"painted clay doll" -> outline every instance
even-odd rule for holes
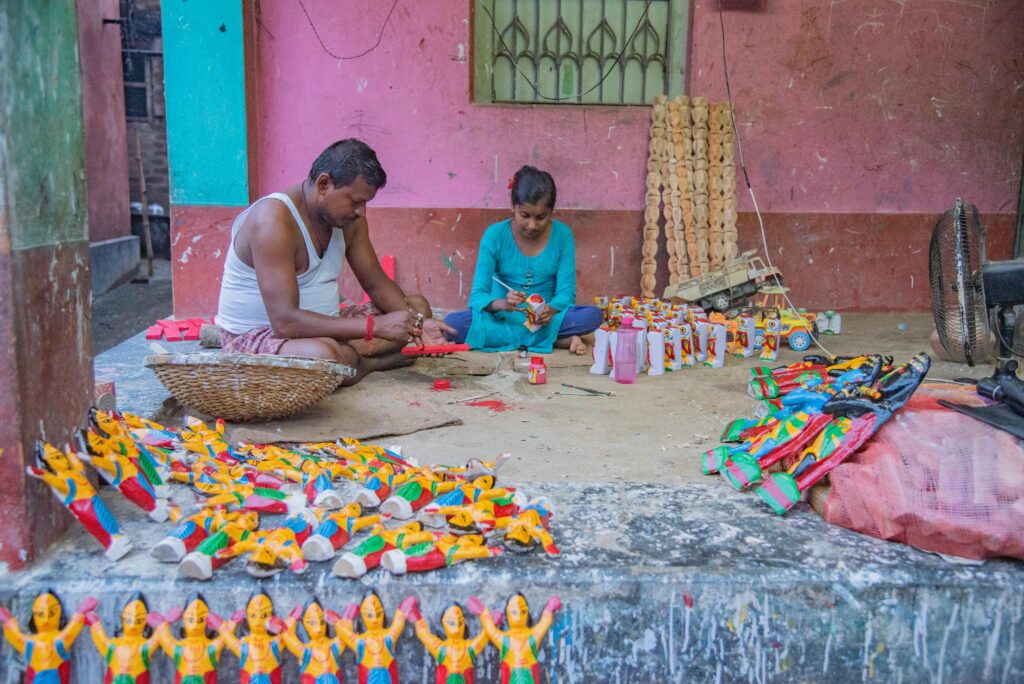
[[[468,601],[469,610],[479,616],[485,632],[501,654],[500,669],[500,684],[539,684],[541,680],[541,671],[537,656],[542,641],[552,623],[554,613],[561,608],[561,602],[557,595],[548,600],[540,619],[533,626],[526,598],[518,592],[508,599],[506,606],[508,629],[503,631],[498,626],[485,606],[475,597]]]
[[[222,505],[265,513],[278,514],[289,513],[306,508],[306,500],[304,495],[300,493],[287,494],[281,490],[256,486],[249,484],[196,482],[193,487],[209,497],[204,504],[208,506]]]
[[[172,505],[169,516],[177,525],[151,549],[150,555],[162,562],[179,562],[189,553],[194,550],[206,539],[228,523],[236,520],[243,516],[257,516],[256,512],[230,512],[224,507],[202,508],[196,513],[186,517],[181,514],[180,510]]]
[[[360,604],[350,603],[341,619],[335,624],[338,634],[347,646],[355,652],[359,684],[399,684],[395,647],[406,621],[406,614],[415,608],[416,600],[413,596],[405,599],[400,606],[390,625],[386,627],[386,616],[382,603],[375,592],[369,592]],[[357,614],[361,619],[363,631],[357,633],[353,622]]]
[[[309,565],[302,557],[301,544],[309,537],[314,525],[319,522],[316,513],[308,510],[300,514],[284,520],[280,526],[272,529],[259,531],[224,548],[216,551],[215,558],[224,562],[238,555],[249,554],[249,560],[246,565],[247,573],[258,578],[267,578],[288,568],[296,574],[304,572]]]
[[[242,511],[237,519],[230,521],[220,527],[217,532],[209,536],[182,559],[178,569],[179,575],[194,579],[207,580],[211,578],[213,570],[227,563],[230,559],[217,558],[216,553],[220,550],[228,547],[233,544],[246,539],[257,530],[259,523],[258,514],[254,511]]]
[[[268,629],[272,628],[279,633],[285,630],[284,623],[274,616],[272,601],[266,593],[259,591],[251,596],[244,611],[240,611],[222,625],[219,631],[229,649],[240,659],[240,684],[281,684],[283,657],[280,635],[272,635]],[[235,636],[235,629],[243,618],[249,633],[239,638]]]
[[[95,450],[88,454],[87,437],[83,434],[81,438],[81,458],[92,466],[108,484],[118,489],[125,498],[146,512],[154,522],[165,522],[169,516],[169,508],[166,485],[161,485],[161,493],[158,492],[130,458],[112,450],[103,451]]]
[[[158,646],[158,639],[153,633],[153,624],[163,624],[163,618],[155,614],[151,618],[146,600],[141,593],[137,592],[129,598],[121,612],[122,627],[113,638],[108,636],[98,616],[93,612],[88,613],[85,619],[90,628],[92,639],[97,649],[107,664],[107,672],[104,680],[105,684],[149,684],[150,680],[149,672],[152,653]]]
[[[487,645],[489,636],[482,630],[472,639],[466,639],[466,625],[464,612],[459,603],[452,603],[444,611],[440,619],[445,639],[435,636],[425,620],[414,606],[408,613],[409,619],[414,622],[416,634],[437,664],[435,684],[475,684],[475,662]]]
[[[23,633],[13,615],[5,608],[0,607],[0,621],[4,637],[25,660],[27,664],[24,680],[25,684],[68,684],[71,677],[71,648],[82,628],[86,614],[95,608],[98,603],[93,597],[87,597],[69,619],[65,620],[63,606],[58,596],[52,590],[46,590],[35,597],[32,607],[32,617],[29,624],[29,633]]]
[[[129,459],[136,467],[151,486],[156,489],[158,496],[166,496],[160,469],[169,467],[170,459],[160,450],[152,451],[137,440],[132,432],[112,414],[92,408],[89,413],[90,429],[82,431],[81,436],[86,446],[82,449],[97,455],[106,454],[116,454]]]
[[[421,471],[421,474],[412,477],[397,489],[381,506],[381,512],[399,520],[406,520],[411,518],[414,513],[433,501],[436,496],[452,490],[458,486],[457,482],[443,481],[433,473]]]
[[[486,558],[499,555],[503,551],[498,547],[487,547],[482,535],[439,535],[436,539],[403,548],[397,548],[386,552],[381,559],[381,564],[393,574],[401,575],[410,572],[422,572],[449,567],[465,560]]]
[[[310,561],[323,561],[328,560],[334,556],[336,552],[349,542],[355,533],[362,529],[381,522],[381,515],[362,516],[361,506],[357,503],[353,502],[342,509],[325,517],[310,537],[302,543],[302,553],[305,560]]]
[[[285,621],[286,629],[281,636],[286,646],[299,661],[300,684],[341,684],[341,661],[345,643],[340,637],[330,638],[328,634],[327,618],[321,604],[314,598],[304,608],[296,607]],[[309,640],[304,641],[297,635],[297,628],[300,616],[302,626]],[[337,618],[336,613],[331,616]]]
[[[111,560],[117,560],[131,550],[132,542],[123,532],[115,519],[100,498],[86,476],[84,465],[70,449],[65,452],[39,441],[36,447],[37,466],[29,466],[26,473],[45,482],[61,502],[105,549],[105,555]]]
[[[197,591],[188,598],[184,611],[177,609],[164,616],[167,621],[157,627],[155,633],[162,650],[173,659],[175,670],[175,684],[217,684],[217,668],[224,645],[224,639],[215,632],[223,622],[218,615],[210,611],[204,597]],[[172,635],[170,625],[180,618],[182,625],[178,639]]]
[[[371,535],[342,555],[333,566],[332,573],[336,576],[351,578],[361,577],[369,571],[379,566],[384,553],[394,549],[430,541],[434,539],[433,533],[422,531],[422,524],[417,521],[392,530],[380,525],[374,527]]]

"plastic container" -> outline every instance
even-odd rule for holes
[[[528,374],[529,384],[546,384],[546,365],[543,357],[538,357],[536,356],[531,358]]]
[[[638,371],[638,329],[621,327],[616,332],[616,339],[614,360],[615,382],[621,384],[631,384],[635,383]]]

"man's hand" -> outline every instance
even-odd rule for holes
[[[432,318],[423,320],[423,324],[421,341],[426,346],[433,346],[445,344],[449,342],[443,333],[448,333],[452,335],[456,334],[455,329],[442,322]]]
[[[555,314],[559,313],[559,311],[554,309],[549,305],[547,305],[536,318],[535,321],[538,326],[544,326],[550,323],[551,320]]]
[[[374,317],[374,337],[386,340],[404,343],[410,342],[417,331],[415,324],[415,316],[411,311],[405,309]]]

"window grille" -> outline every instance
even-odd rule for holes
[[[474,0],[474,101],[482,103],[522,103],[626,105],[649,104],[657,94],[682,94],[688,31],[688,0]]]

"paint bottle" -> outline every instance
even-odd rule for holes
[[[528,379],[530,384],[546,384],[546,365],[543,357],[535,356],[531,358],[528,374]]]

